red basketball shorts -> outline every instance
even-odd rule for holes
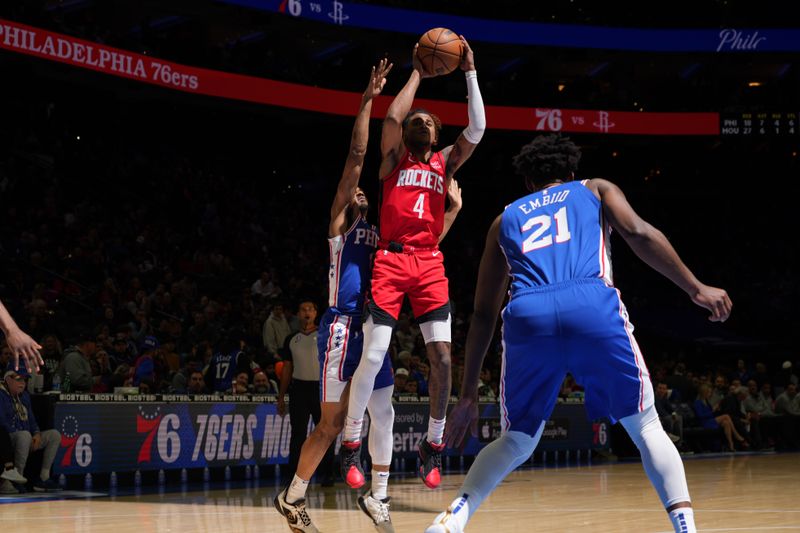
[[[440,309],[449,311],[449,288],[443,262],[443,255],[439,249],[410,254],[393,252],[386,250],[378,250],[375,257],[372,278],[370,303],[397,320],[403,303],[404,296],[408,296],[414,315],[418,321],[424,321],[423,317],[427,314]]]

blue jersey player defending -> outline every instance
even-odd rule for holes
[[[684,264],[663,234],[636,214],[617,185],[601,179],[573,181],[581,150],[566,137],[552,135],[536,137],[513,161],[532,193],[510,204],[491,224],[480,264],[472,323],[468,334],[461,399],[451,414],[445,442],[451,447],[462,442],[468,427],[476,435],[478,376],[510,281],[509,301],[502,312],[504,348],[500,389],[501,437],[481,450],[451,506],[437,517],[425,533],[461,533],[471,515],[504,477],[532,455],[554,406],[562,380],[568,371],[586,388],[586,405],[590,418],[605,416],[620,421],[639,449],[646,472],[670,518],[676,532],[696,532],[682,460],[660,423],[654,407],[652,386],[625,307],[612,283],[609,242],[611,228],[619,232],[638,257],[686,292],[694,303],[711,311],[710,321],[721,322],[728,318],[732,305],[726,291],[702,284]]]
[[[274,498],[275,507],[284,515],[292,532],[317,532],[305,508],[305,496],[309,481],[329,447],[343,428],[349,389],[349,382],[359,362],[363,343],[361,320],[364,299],[371,275],[371,262],[378,240],[376,228],[365,220],[369,202],[358,184],[367,148],[372,99],[381,92],[392,65],[383,59],[377,68],[373,67],[369,84],[363,96],[352,135],[349,155],[332,205],[328,237],[330,256],[329,283],[329,306],[321,319],[318,334],[320,369],[321,420],[303,444],[296,473],[290,484]],[[390,518],[387,492],[389,468],[393,446],[394,411],[392,405],[393,377],[388,354],[375,381],[375,389],[369,403],[372,430],[370,434],[369,447],[373,463],[372,492],[359,498],[359,505],[372,520],[379,531],[394,532]]]

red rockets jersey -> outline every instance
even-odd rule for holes
[[[435,247],[443,230],[446,192],[445,159],[440,151],[433,153],[427,164],[416,159],[410,152],[406,151],[395,169],[383,179],[383,193],[380,217],[380,236],[382,241],[393,241],[416,247]]]

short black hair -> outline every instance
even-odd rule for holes
[[[547,180],[555,180],[568,181],[577,169],[581,156],[581,149],[567,137],[558,134],[538,135],[534,140],[522,147],[518,155],[514,156],[513,163],[517,173],[524,177],[529,186],[543,185]]]
[[[442,123],[440,118],[436,115],[430,112],[424,108],[416,108],[409,111],[405,117],[402,123],[402,127],[403,131],[405,131],[410,121],[411,117],[417,114],[426,114],[430,116],[434,124],[435,130],[438,138],[442,128]]]
[[[305,298],[307,299],[302,299],[298,302],[297,307],[298,312],[301,306],[306,303],[310,303],[313,306],[314,310],[318,312],[319,309],[317,303],[311,299],[309,298]]]

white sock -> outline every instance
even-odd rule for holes
[[[371,490],[373,498],[380,500],[386,499],[387,495],[388,483],[390,472],[387,472],[372,470],[372,475]]]
[[[429,443],[440,444],[442,443],[445,425],[446,417],[440,420],[430,417],[429,419],[427,439]]]
[[[287,492],[286,499],[287,503],[294,503],[301,499],[305,499],[304,498],[310,481],[302,479],[295,474]]]
[[[696,527],[694,522],[693,511],[692,507],[681,507],[673,510],[669,512],[669,516],[676,533],[696,533]]]
[[[40,472],[40,479],[43,481],[47,481],[50,477],[50,468],[46,469],[42,468]]]
[[[350,442],[360,442],[363,423],[363,418],[356,419],[346,416],[343,440]]]

